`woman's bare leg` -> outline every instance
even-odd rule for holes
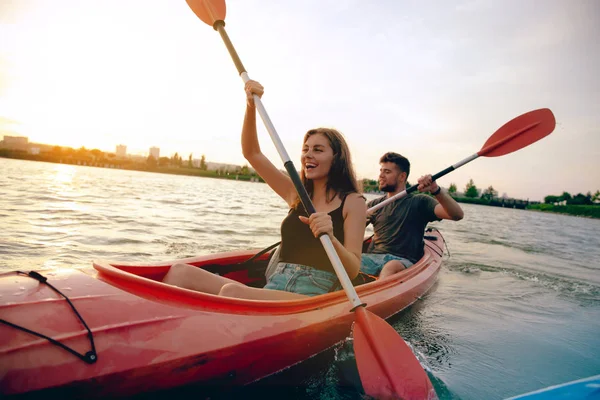
[[[309,296],[284,291],[249,287],[242,284],[234,280],[220,276],[191,265],[182,263],[173,265],[165,276],[162,282],[172,285],[201,292],[219,295],[226,297],[260,300],[292,300],[305,298]]]
[[[228,283],[222,286],[219,295],[226,297],[239,298],[257,300],[293,300],[306,298],[310,296],[294,293],[278,290],[255,288],[246,286],[237,282],[233,283]]]
[[[163,282],[172,285],[201,292],[218,295],[223,286],[227,284],[232,284],[241,285],[240,283],[231,279],[223,277],[197,267],[187,264],[180,263],[172,265],[163,279]]]
[[[382,279],[392,275],[399,272],[403,271],[406,267],[403,263],[398,260],[394,260],[387,262],[382,269],[379,276],[379,279]]]

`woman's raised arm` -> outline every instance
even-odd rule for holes
[[[256,118],[256,111],[253,96],[255,94],[261,97],[264,92],[262,85],[255,81],[250,80],[245,85],[245,89],[247,97],[247,106],[242,130],[241,139],[242,151],[244,156],[254,169],[271,188],[291,206],[294,202],[297,196],[294,186],[290,178],[276,167],[261,151],[257,135]]]

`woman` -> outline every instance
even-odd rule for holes
[[[173,265],[165,277],[164,282],[189,289],[231,297],[266,300],[287,300],[322,294],[340,288],[335,272],[318,238],[323,233],[328,233],[350,279],[355,278],[359,272],[366,217],[366,205],[363,197],[359,194],[347,144],[339,132],[332,129],[321,128],[308,131],[304,137],[301,161],[301,179],[309,194],[317,212],[307,217],[291,179],[272,164],[261,151],[257,136],[256,123],[256,112],[253,95],[262,96],[264,89],[258,82],[248,81],[245,86],[247,104],[241,139],[243,155],[256,171],[275,192],[286,201],[291,208],[281,227],[282,237],[280,262],[263,289],[247,287],[236,281],[210,273],[194,266],[183,264]]]

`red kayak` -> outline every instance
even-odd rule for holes
[[[192,384],[207,385],[243,385],[258,380],[302,361],[335,345],[348,337],[354,317],[344,291],[293,301],[263,301],[226,298],[166,285],[160,282],[172,264],[183,261],[253,286],[264,285],[269,253],[248,261],[257,251],[235,251],[145,266],[94,261],[95,274],[76,269],[56,269],[31,273],[7,272],[0,276],[0,395],[27,393],[90,397],[123,396]],[[440,270],[444,244],[440,234],[434,230],[425,235],[425,255],[412,267],[391,277],[358,286],[357,292],[370,311],[386,319],[406,308],[431,288]]]

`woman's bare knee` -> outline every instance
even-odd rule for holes
[[[186,264],[178,263],[171,266],[169,270],[163,279],[163,282],[166,283],[177,286],[183,286],[183,283],[187,281],[188,272],[190,268],[196,268]]]
[[[219,294],[220,296],[236,298],[245,298],[244,293],[248,292],[246,291],[247,287],[243,285],[234,283],[227,283],[220,288]]]

